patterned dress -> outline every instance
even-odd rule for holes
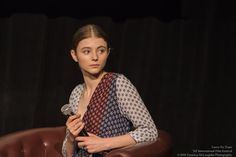
[[[158,134],[156,127],[153,120],[136,89],[132,83],[122,74],[114,73],[106,73],[101,80],[95,90],[87,107],[87,110],[84,115],[83,120],[85,124],[85,129],[89,132],[95,134],[100,137],[110,137],[128,134],[138,143],[152,141],[157,138]],[[78,104],[81,95],[84,89],[84,84],[80,84],[75,87],[70,96],[69,103],[75,113],[78,111]],[[80,149],[76,155],[76,156],[81,157],[87,157],[91,155],[84,149]],[[64,157],[66,157],[65,148],[65,144],[70,131],[67,131],[65,139],[63,143],[62,152]],[[95,156],[102,156],[97,154],[92,155]]]

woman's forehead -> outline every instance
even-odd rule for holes
[[[107,46],[107,42],[102,38],[94,37],[90,37],[85,39],[84,39],[79,42],[78,47],[91,47],[99,45],[102,46]]]

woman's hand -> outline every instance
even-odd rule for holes
[[[80,117],[82,116],[80,115],[74,115],[70,116],[67,120],[66,124],[67,128],[70,132],[73,137],[70,137],[70,140],[73,141],[72,138],[75,139],[73,138],[77,137],[80,132],[83,128],[84,127],[84,123],[82,121]]]
[[[74,139],[79,143],[77,143],[79,148],[81,148],[85,149],[90,153],[94,153],[101,152],[107,150],[109,150],[110,149],[108,143],[109,143],[106,138],[102,138],[95,135],[91,133],[87,133],[90,135],[88,136],[79,136]]]

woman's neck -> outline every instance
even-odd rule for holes
[[[88,75],[83,75],[85,84],[84,90],[84,94],[90,96],[88,95],[92,95],[92,94],[95,90],[97,86],[102,78],[106,73],[107,72],[102,71],[102,72],[96,75],[86,74]]]

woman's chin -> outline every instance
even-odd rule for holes
[[[93,69],[95,70],[91,70],[84,72],[88,74],[86,75],[91,75],[95,77],[97,77],[104,72],[103,70],[99,70]]]

